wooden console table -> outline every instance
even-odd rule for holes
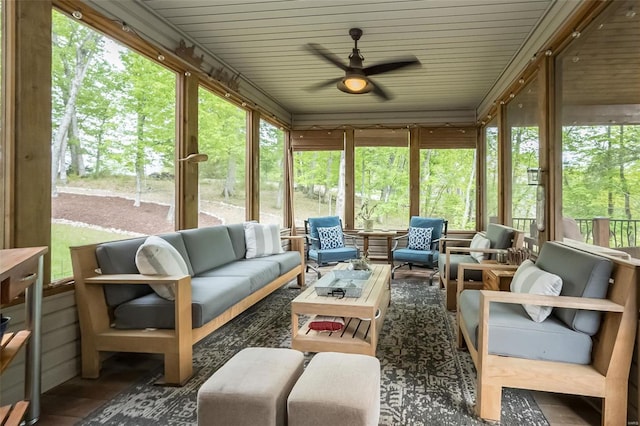
[[[31,425],[37,422],[40,414],[41,372],[41,321],[43,290],[43,255],[48,252],[48,247],[32,247],[0,250],[0,306],[7,304],[21,293],[25,292],[26,329],[13,333],[5,333],[2,339],[0,355],[0,374],[7,368],[22,347],[26,343],[25,388],[25,399],[11,406],[0,407],[0,424],[9,426],[18,425],[24,420],[27,425]]]

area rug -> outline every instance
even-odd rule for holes
[[[444,292],[419,280],[392,281],[392,301],[387,313],[377,349],[377,356],[381,363],[381,425],[479,425],[486,424],[472,412],[475,396],[475,370],[469,353],[455,349],[455,317],[444,308]],[[153,384],[163,375],[161,370],[154,371],[90,415],[81,425],[193,425],[197,424],[196,405],[197,391],[204,381],[237,352],[246,347],[290,347],[290,302],[300,291],[295,289],[281,288],[199,343],[194,349],[194,364],[195,376],[184,387],[166,387]],[[528,391],[505,389],[503,393],[501,425],[549,425]],[[314,355],[306,354],[307,361]]]

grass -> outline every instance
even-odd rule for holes
[[[123,239],[131,237],[132,235],[101,230],[64,224],[53,223],[52,228],[51,251],[51,271],[52,281],[72,276],[72,268],[69,247],[107,241]]]

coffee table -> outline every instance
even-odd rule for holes
[[[307,352],[323,352],[328,351],[348,353],[365,354],[375,356],[378,338],[387,309],[390,303],[390,265],[372,265],[372,274],[363,288],[361,296],[357,298],[350,297],[338,298],[330,296],[317,296],[314,286],[310,286],[291,302],[292,322],[292,348]],[[299,314],[308,315],[312,317],[306,324],[313,320],[315,315],[341,316],[345,318],[345,325],[342,330],[335,332],[319,332],[309,329],[307,325],[299,326]],[[347,264],[340,264],[335,269],[346,269]],[[380,314],[375,318],[378,309]]]

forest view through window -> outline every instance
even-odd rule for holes
[[[97,32],[54,10],[53,14],[52,113],[52,224],[51,257],[52,281],[72,275],[69,251],[70,246],[170,231],[174,230],[175,202],[174,164],[175,146],[175,73],[118,44]]]

